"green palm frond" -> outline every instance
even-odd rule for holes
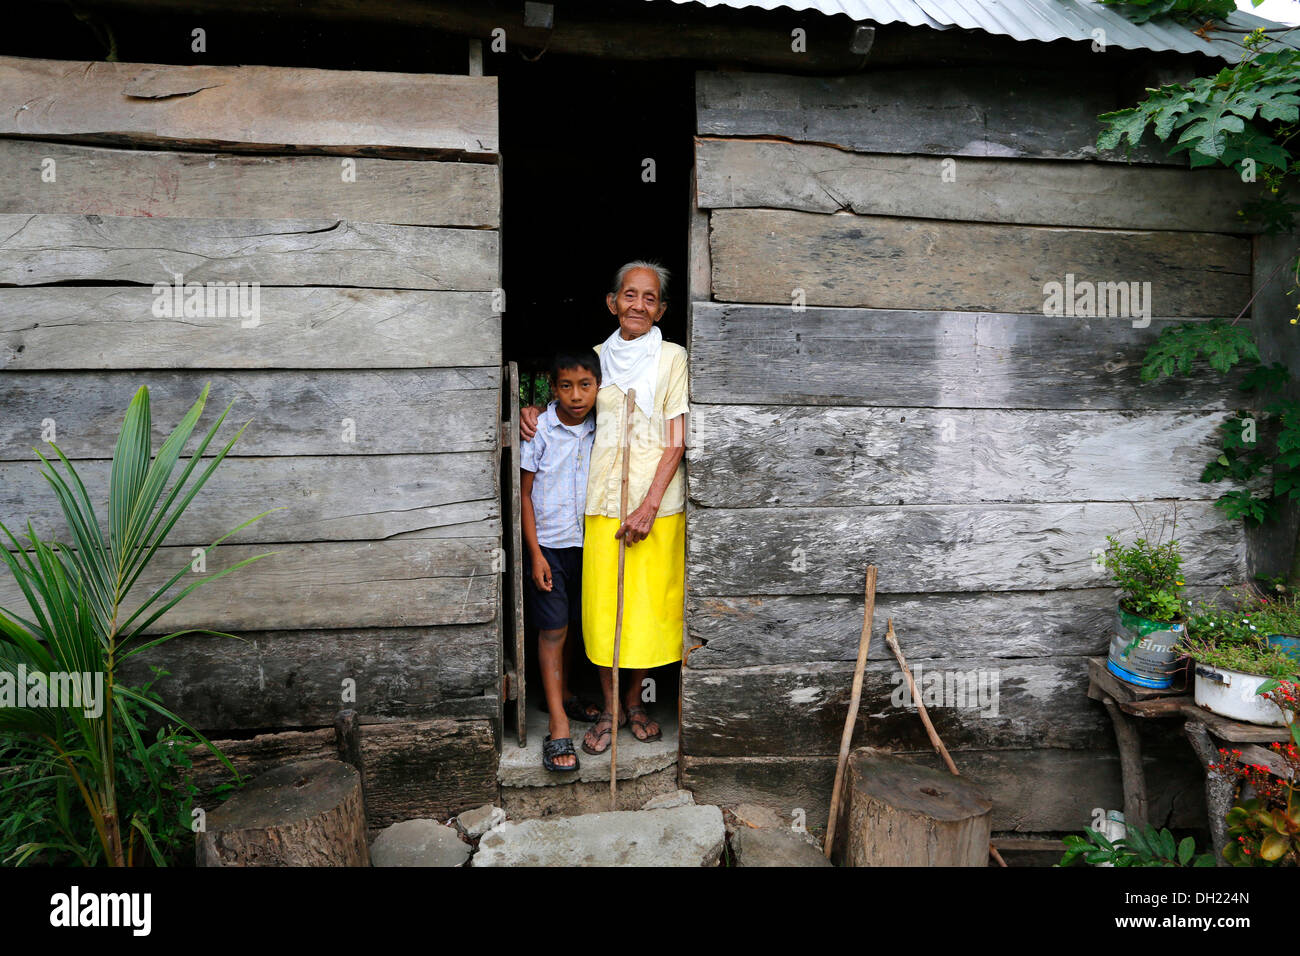
[[[144,640],[145,631],[191,592],[269,554],[258,554],[195,580],[172,596],[169,592],[190,569],[188,564],[137,604],[132,598],[133,588],[194,499],[242,433],[247,423],[199,470],[199,464],[231,409],[229,404],[203,436],[174,482],[173,475],[206,405],[208,384],[154,455],[149,391],[140,386],[129,403],[114,449],[110,473],[105,527],[75,466],[53,441],[53,459],[36,450],[41,472],[60,506],[68,537],[67,543],[41,540],[28,521],[25,540],[0,523],[0,557],[27,604],[26,613],[0,607],[0,674],[48,685],[50,673],[103,675],[102,712],[92,714],[68,701],[48,701],[48,706],[0,707],[0,747],[26,771],[21,780],[0,781],[0,800],[21,800],[26,793],[50,793],[54,805],[39,820],[17,817],[7,836],[41,829],[38,835],[19,844],[9,843],[8,861],[24,862],[44,851],[69,854],[84,864],[99,859],[122,866],[142,840],[154,862],[164,864],[157,825],[170,825],[163,815],[132,813],[124,826],[119,814],[117,762],[125,756],[143,769],[129,775],[161,798],[174,761],[164,755],[157,767],[150,753],[173,739],[149,745],[142,734],[143,717],[151,712],[209,749],[238,778],[233,766],[218,748],[150,695],[117,683],[114,672],[124,659],[188,633],[235,636],[207,628],[187,628]],[[95,833],[89,844],[82,842],[88,821],[73,812],[79,797]],[[212,543],[210,550],[270,511],[243,522]]]

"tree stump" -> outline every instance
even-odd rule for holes
[[[370,866],[361,780],[356,769],[338,760],[314,760],[285,764],[263,773],[206,817],[206,830],[198,835],[197,858],[198,866]]]
[[[970,782],[947,771],[927,768],[886,752],[870,748],[859,748],[850,754],[840,821],[837,826],[836,862],[845,866],[988,866],[992,801]]]

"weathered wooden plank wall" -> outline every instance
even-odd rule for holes
[[[1192,172],[1146,152],[1132,165],[1096,153],[1096,98],[1073,83],[1049,89],[1009,71],[995,75],[945,70],[884,72],[829,79],[738,72],[697,74],[696,206],[691,245],[688,627],[694,646],[683,675],[683,779],[703,800],[755,795],[824,823],[860,629],[865,567],[880,567],[875,636],[855,742],[924,753],[929,748],[919,718],[895,696],[901,678],[881,636],[891,615],[910,662],[971,699],[929,710],[959,765],[991,791],[999,830],[1062,831],[1088,824],[1093,808],[1120,805],[1118,764],[1106,713],[1086,697],[1086,657],[1105,652],[1115,596],[1096,560],[1110,533],[1127,536],[1176,507],[1191,595],[1207,597],[1246,573],[1244,533],[1211,507],[1217,489],[1196,481],[1233,392],[1219,381],[1140,382],[1145,349],[1169,322],[1236,315],[1251,296],[1251,238],[1237,215],[1245,189],[1231,174]],[[1130,316],[1046,314],[1046,282],[1149,282],[1149,299]],[[1199,823],[1196,762],[1186,747],[1152,739],[1153,796],[1175,821]]]
[[[500,283],[500,205],[495,78],[229,67],[191,68],[0,59],[0,391],[0,514],[7,525],[65,538],[61,513],[33,461],[51,438],[75,461],[93,497],[105,494],[113,445],[126,405],[139,385],[150,386],[157,443],[210,381],[201,433],[231,401],[235,403],[209,456],[246,421],[248,427],[139,584],[158,586],[215,539],[258,512],[278,509],[204,556],[209,573],[268,550],[272,555],[198,591],[157,623],[156,631],[206,626],[245,638],[182,637],[128,668],[127,679],[146,679],[148,662],[171,671],[155,688],[188,720],[229,747],[244,768],[331,748],[333,716],[345,705],[361,712],[374,826],[494,800],[501,681],[499,447],[501,332],[493,295]],[[258,315],[251,321],[229,310],[171,317],[153,308],[179,272],[185,283],[257,283]],[[0,604],[19,608],[22,598],[8,580],[0,582]]]

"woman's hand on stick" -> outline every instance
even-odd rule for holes
[[[615,534],[616,538],[626,536],[625,540],[629,546],[643,540],[649,535],[658,511],[658,507],[646,501],[629,515]]]

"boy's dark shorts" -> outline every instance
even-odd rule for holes
[[[540,550],[551,568],[552,590],[548,592],[540,590],[532,579],[532,560],[525,555],[525,600],[534,626],[541,630],[555,630],[571,624],[578,626],[581,620],[582,564],[583,547],[550,548],[540,545]]]

